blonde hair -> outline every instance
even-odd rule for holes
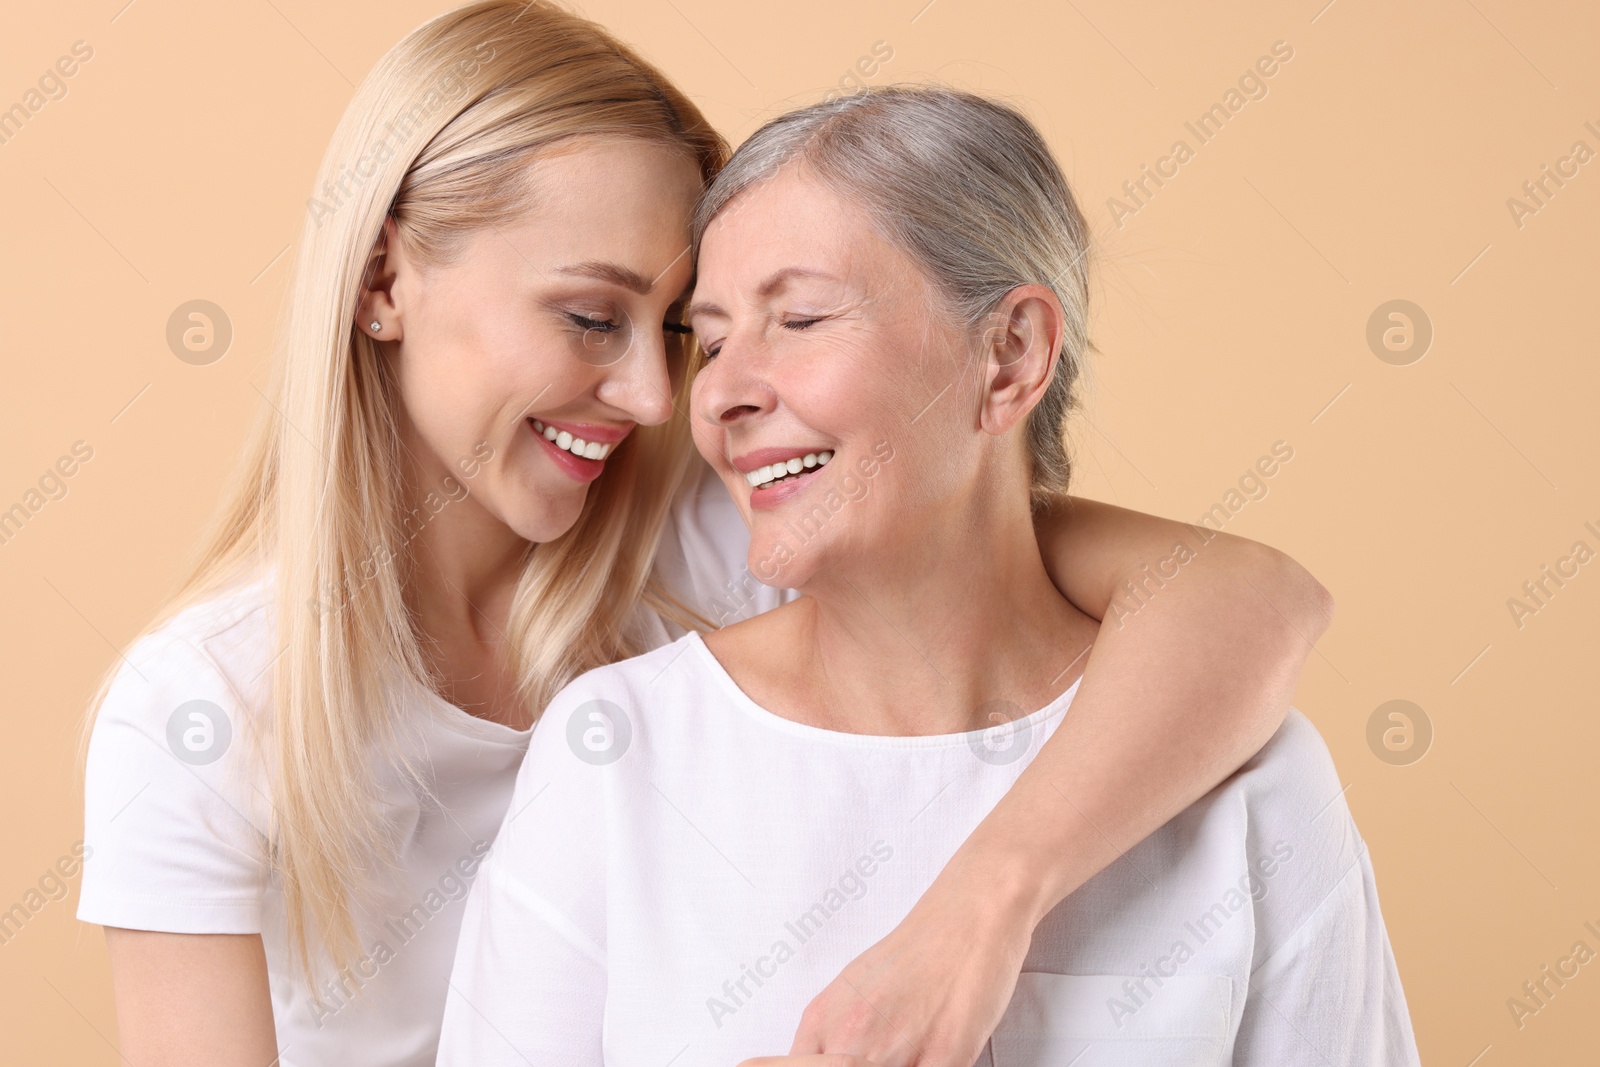
[[[1032,468],[1031,495],[1036,508],[1067,492],[1071,476],[1067,418],[1080,403],[1075,389],[1089,352],[1098,351],[1088,336],[1091,237],[1088,224],[1043,137],[1020,111],[971,93],[942,87],[877,86],[792,111],[766,123],[741,145],[700,202],[694,225],[695,250],[713,219],[744,191],[769,180],[794,163],[846,200],[863,206],[883,235],[917,262],[956,318],[976,331],[1006,293],[1023,284],[1042,284],[1056,293],[1065,313],[1065,330],[1053,379],[1029,416],[1027,431]]]
[[[277,658],[271,696],[274,734],[272,863],[281,880],[290,950],[310,975],[315,940],[338,969],[359,956],[353,905],[375,898],[389,847],[369,755],[374,749],[400,762],[393,683],[409,677],[438,688],[412,626],[405,593],[409,569],[396,388],[378,345],[353,322],[366,271],[388,215],[423,262],[448,262],[471,232],[510,220],[531,201],[527,165],[548,145],[579,136],[635,137],[680,146],[708,181],[727,158],[727,143],[663,74],[594,23],[541,0],[487,0],[450,11],[419,27],[382,57],[357,91],[328,145],[303,231],[269,397],[223,505],[180,589],[144,632],[149,634],[186,607],[276,565]],[[677,415],[667,425],[637,429],[592,486],[576,525],[559,540],[528,548],[510,612],[508,639],[521,698],[536,711],[579,672],[645,651],[631,629],[640,599],[679,621],[698,622],[649,581],[657,539],[692,452],[687,424]],[[374,553],[398,562],[364,578],[352,569]],[[109,677],[94,702],[89,727],[110,685]]]

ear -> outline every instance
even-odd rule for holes
[[[984,381],[979,412],[981,429],[998,437],[1025,420],[1047,389],[1053,377],[1065,331],[1065,314],[1059,300],[1047,286],[1031,284],[1015,287],[1003,297],[990,314],[978,357],[984,361]]]
[[[356,328],[379,341],[400,341],[403,337],[403,313],[396,283],[401,274],[410,271],[393,217],[386,214],[378,241],[369,256],[364,273],[364,282],[357,309]]]

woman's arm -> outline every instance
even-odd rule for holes
[[[1069,498],[1037,521],[1045,564],[1055,584],[1081,611],[1103,620],[1069,715],[898,927],[850,965],[806,1008],[792,1053],[852,1053],[889,1066],[969,1067],[1005,1010],[1037,922],[1063,898],[1230,775],[1261,748],[1282,722],[1309,650],[1333,619],[1333,599],[1309,573],[1286,555],[1257,542],[1080,498]]]
[[[275,1067],[278,1057],[264,949],[260,935],[211,935],[179,934],[105,927],[118,1022],[118,1050],[121,1060],[144,1067]]]
[[[262,794],[251,744],[242,743],[253,724],[230,679],[206,652],[202,632],[163,628],[134,642],[96,710],[85,766],[84,834],[78,919],[104,927],[114,989],[122,1060],[148,1067],[267,1067],[278,1059],[265,952],[260,935],[260,889],[267,872],[266,819],[257,812]],[[200,763],[178,758],[167,733],[176,711],[189,703],[207,705],[233,726],[220,754]]]

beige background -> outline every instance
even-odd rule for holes
[[[584,9],[663,64],[735,142],[776,111],[820,97],[881,41],[894,54],[867,81],[937,78],[1019,102],[1050,137],[1103,243],[1094,392],[1080,434],[1081,493],[1176,517],[1196,520],[1279,440],[1295,453],[1227,528],[1291,551],[1335,592],[1339,618],[1311,658],[1296,702],[1324,731],[1371,852],[1425,1062],[1486,1066],[1589,1062],[1600,1032],[1600,962],[1590,963],[1519,1030],[1506,1003],[1581,938],[1600,951],[1600,867],[1595,850],[1600,562],[1589,562],[1519,628],[1506,602],[1580,540],[1600,552],[1595,309],[1600,160],[1589,161],[1519,226],[1507,201],[1582,142],[1600,151],[1600,16],[1577,5],[1484,0],[1123,5],[1102,0],[906,0],[755,5],[724,0],[589,0]],[[9,5],[0,22],[0,108],[16,103],[79,40],[94,54],[0,150],[0,325],[6,378],[0,408],[0,511],[18,502],[78,440],[94,454],[0,551],[8,730],[0,750],[0,910],[18,902],[81,836],[81,796],[71,753],[78,722],[98,678],[163,597],[216,495],[266,383],[265,356],[316,162],[355,84],[384,50],[444,4],[434,0],[136,0]],[[101,934],[74,921],[76,884],[0,947],[0,1061],[110,1065],[116,1030]],[[235,334],[224,359],[202,367],[177,360],[164,338],[174,308],[199,297],[225,308]],[[1394,298],[1419,304],[1435,331],[1424,358],[1403,366],[1379,360],[1365,338],[1370,315]],[[1389,699],[1414,701],[1435,731],[1425,759],[1393,766],[1367,744],[1368,717]],[[1208,144],[1186,129],[1279,40],[1294,54]],[[1153,198],[1117,225],[1107,201],[1183,138],[1196,152]]]

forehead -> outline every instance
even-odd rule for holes
[[[621,264],[649,278],[678,276],[680,289],[691,273],[687,250],[692,210],[702,187],[698,168],[684,149],[644,139],[617,137],[571,138],[542,150],[528,167],[526,177],[531,194],[528,209],[510,225],[499,228],[520,254],[542,269],[552,263],[605,262]]]
[[[702,239],[702,261],[718,258],[727,251],[752,247],[752,237],[767,239],[753,242],[762,247],[780,243],[772,239],[781,235],[783,247],[795,250],[830,248],[844,242],[862,228],[867,219],[858,207],[802,168],[790,164],[774,175],[742,190],[722,208],[707,227]]]
[[[696,298],[725,299],[736,289],[755,288],[774,272],[801,268],[833,275],[866,288],[898,279],[908,270],[915,271],[908,257],[883,236],[866,207],[841,194],[800,167],[790,166],[764,181],[739,192],[713,219],[701,237]]]

